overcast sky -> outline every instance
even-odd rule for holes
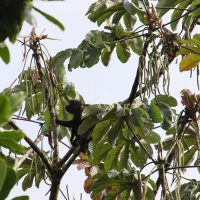
[[[101,62],[89,69],[83,69],[79,68],[70,72],[67,71],[68,60],[65,64],[68,81],[74,83],[76,89],[84,98],[86,103],[90,104],[103,103],[111,104],[126,99],[129,95],[135,76],[138,63],[138,56],[131,52],[132,56],[126,64],[122,64],[117,58],[115,50],[110,63],[110,65],[106,68]],[[51,55],[54,56],[60,51],[70,48],[76,48],[85,37],[86,34],[91,30],[103,30],[103,26],[99,27],[88,19],[85,15],[90,5],[96,1],[94,0],[80,1],[71,1],[67,0],[64,2],[34,2],[35,7],[36,7],[58,19],[65,27],[65,31],[61,31],[58,27],[52,24],[39,14],[35,13],[36,20],[38,25],[36,29],[38,36],[46,28],[45,34],[48,34],[48,37],[62,39],[62,41],[44,40],[42,42],[47,48]],[[7,65],[0,60],[0,67],[2,71],[0,74],[1,85],[0,86],[0,90],[10,86],[13,81],[16,79],[23,69],[24,61],[22,64],[23,54],[23,49],[20,43],[16,42],[13,46],[9,41],[6,41],[11,54],[11,62]],[[170,66],[170,74],[171,78],[170,85],[170,94],[179,100],[177,109],[179,113],[183,108],[180,102],[180,91],[183,89],[189,89],[193,92],[199,93],[196,82],[196,71],[191,79],[189,78],[190,72],[179,72],[179,66],[174,62]],[[77,200],[79,199],[81,193],[83,193],[83,200],[89,199],[83,188],[85,178],[84,171],[77,171],[76,166],[71,166],[62,180],[61,185],[62,190],[66,195],[66,185],[69,185],[69,189],[70,199],[72,199],[72,194],[74,193]],[[45,200],[49,198],[48,194],[45,198],[44,195],[49,191],[49,186],[46,186],[42,181],[40,189],[33,187],[24,192],[23,192],[20,181],[18,185],[11,192],[8,199],[25,194],[30,196],[30,200],[34,200],[37,198]],[[30,123],[17,121],[20,127],[34,140],[36,137],[39,129],[38,125]],[[20,36],[26,36],[30,34],[32,26],[25,22],[24,22]],[[60,143],[60,148],[61,156],[69,150]],[[44,139],[44,144],[47,150],[51,150],[47,142],[47,138]],[[30,52],[28,58],[26,68],[29,65],[32,52]],[[164,18],[164,23],[169,22],[169,15]],[[64,199],[59,192],[59,200]],[[163,131],[158,131],[159,134],[163,135]],[[197,32],[199,33],[200,28],[196,28]],[[68,142],[65,138],[63,142]],[[182,59],[179,57],[178,62]],[[154,158],[157,157],[155,152]]]

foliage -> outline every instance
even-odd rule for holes
[[[193,94],[188,88],[181,91],[183,108],[182,113],[176,114],[177,100],[169,94],[170,75],[169,70],[170,64],[177,55],[186,55],[180,63],[180,71],[186,71],[198,66],[200,53],[199,48],[199,34],[194,35],[192,39],[190,35],[198,22],[200,6],[196,1],[162,0],[158,2],[157,7],[161,11],[158,15],[156,9],[153,4],[150,12],[149,1],[105,0],[99,0],[92,4],[86,14],[92,22],[97,22],[98,27],[105,22],[105,30],[92,30],[87,33],[85,38],[77,48],[70,48],[57,53],[53,58],[44,59],[41,43],[47,35],[37,36],[34,27],[31,32],[29,48],[33,51],[36,66],[31,63],[19,75],[19,83],[12,88],[5,89],[0,95],[0,108],[1,112],[0,121],[1,128],[0,137],[0,145],[17,154],[15,158],[1,154],[0,167],[3,173],[0,182],[0,193],[2,188],[7,187],[1,199],[4,199],[17,180],[23,179],[22,187],[24,191],[31,187],[35,178],[37,188],[42,181],[48,178],[51,183],[50,199],[57,199],[57,194],[54,189],[58,192],[61,179],[72,163],[77,164],[79,169],[85,169],[87,177],[84,186],[86,192],[91,194],[91,199],[143,199],[150,200],[155,199],[160,185],[162,188],[161,199],[194,199],[199,197],[199,181],[187,179],[189,183],[181,185],[182,173],[189,167],[195,167],[199,172],[199,136],[200,118],[196,116],[200,111],[199,105],[200,95]],[[89,149],[86,155],[80,154],[80,148],[71,147],[63,158],[59,158],[58,151],[58,142],[66,136],[69,138],[71,130],[66,127],[57,126],[55,122],[56,115],[60,120],[71,120],[73,116],[65,111],[65,107],[71,99],[79,100],[84,105],[84,99],[75,89],[74,84],[67,79],[64,63],[69,58],[68,67],[69,72],[77,68],[93,67],[101,60],[104,65],[108,66],[115,48],[118,59],[123,63],[127,62],[131,55],[130,49],[139,56],[139,60],[135,79],[129,98],[123,101],[111,104],[95,104],[86,106],[82,114],[83,121],[78,130],[79,135],[85,134],[88,130],[93,129],[92,136],[88,135]],[[33,116],[38,115],[38,122],[42,127],[38,138],[48,137],[49,144],[54,150],[53,155],[40,149],[11,119],[16,111],[25,120],[31,121]],[[171,31],[166,28],[162,21],[162,16],[177,5],[172,14]],[[56,24],[63,30],[64,28],[58,21],[33,6],[31,2],[23,1],[26,5],[42,14],[49,20]],[[23,137],[34,151],[24,155],[23,148],[18,143]],[[166,174],[173,170],[172,177],[176,184],[175,190],[171,192],[169,186]],[[157,124],[166,133],[167,137],[164,141],[156,129]],[[182,30],[180,34],[173,33],[182,17]],[[150,164],[155,165],[147,174],[143,174],[142,170]],[[134,30],[134,26],[138,18],[143,25]],[[2,45],[2,59],[9,60],[4,54],[6,47]],[[158,177],[157,181],[151,179],[151,175],[158,171]],[[14,176],[12,183],[7,183],[7,176]],[[195,157],[197,151],[197,156],[194,166],[190,166]],[[16,168],[16,161],[24,160]],[[14,36],[5,35],[11,39],[16,37],[17,32]],[[157,159],[153,158],[153,153],[157,153]],[[153,92],[154,97],[150,102],[150,97]],[[164,94],[159,91],[162,85]],[[81,160],[75,160],[78,155]],[[8,164],[5,159],[11,160]],[[27,46],[26,39],[23,44]],[[17,176],[15,170],[18,170]]]
[[[36,26],[36,21],[34,17],[33,10],[32,12],[33,9],[43,15],[46,19],[50,21],[56,25],[62,30],[64,30],[64,26],[57,20],[53,17],[38,9],[34,6],[33,5],[32,0],[17,0],[13,1],[7,0],[1,0],[0,5],[0,11],[1,15],[0,16],[0,56],[7,65],[10,61],[10,56],[8,48],[5,43],[5,39],[8,37],[11,43],[15,43],[17,37],[21,29],[22,25],[25,19],[28,23],[29,23],[34,26]]]

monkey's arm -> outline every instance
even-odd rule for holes
[[[73,121],[72,120],[68,121],[58,120],[56,117],[56,123],[65,127],[72,128],[72,123]]]

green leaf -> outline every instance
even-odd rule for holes
[[[3,188],[4,182],[6,178],[7,168],[6,164],[4,160],[0,159],[0,173],[1,171],[0,176],[0,193],[2,189]]]
[[[116,50],[118,59],[123,63],[126,63],[128,60],[130,56],[130,50],[126,43],[124,42],[119,42],[118,44],[117,42],[117,46]]]
[[[144,165],[145,163],[146,165],[147,160],[149,157],[141,146],[132,146],[132,148],[130,148],[131,152],[130,150],[131,158],[132,162],[138,167],[142,168]],[[152,157],[153,154],[153,151],[151,145],[145,141],[141,140],[141,142],[146,149]]]
[[[153,131],[148,131],[150,132],[147,132],[143,138],[145,141],[151,144],[154,143],[158,143],[160,140],[160,135]]]
[[[119,22],[121,18],[126,12],[125,10],[121,10],[123,11],[119,11],[114,14],[112,21],[112,23],[117,25]]]
[[[137,20],[136,16],[129,15],[131,14],[127,12],[126,12],[123,17],[124,23],[127,29],[133,30],[135,24]]]
[[[181,61],[179,65],[179,68],[180,72],[187,71],[188,71],[197,66],[200,61],[200,55],[192,53],[192,54],[189,55],[184,57]]]
[[[8,64],[10,61],[10,55],[9,50],[5,43],[6,42],[0,42],[0,56],[5,63]]]
[[[101,60],[104,65],[104,66],[108,66],[110,62],[111,58],[111,56],[116,45],[112,44],[114,45],[110,45],[110,50],[111,48],[110,52],[107,47],[104,48],[102,53],[101,54]]]
[[[115,199],[118,195],[129,187],[128,185],[119,185],[110,190],[108,194],[105,199],[106,200],[111,200]]]
[[[69,65],[70,63],[71,67],[75,69],[78,68],[83,58],[83,53],[84,51],[80,49],[79,49],[73,53],[70,59]]]
[[[108,18],[116,11],[110,11],[112,12],[108,12],[103,15],[102,16],[98,18],[97,23],[98,27],[99,26]]]
[[[63,31],[65,30],[64,26],[56,19],[53,17],[45,13],[37,8],[33,6],[31,7],[42,15],[48,20],[55,24],[56,25]]]
[[[24,135],[21,133],[19,132],[21,131],[7,131],[1,132],[0,130],[0,138],[5,138],[13,140],[17,142],[19,142],[23,137],[24,139]]]
[[[129,13],[131,13],[129,14],[133,16],[137,13],[137,9],[132,5],[133,4],[128,2],[130,1],[125,0],[123,3],[125,10]]]
[[[139,55],[141,55],[142,49],[142,42],[143,44],[141,37],[136,37],[138,38],[133,38],[126,41],[127,45],[130,46],[131,50],[135,53]],[[134,35],[137,36],[137,34]]]
[[[182,2],[182,0],[161,0],[161,2],[160,0],[156,6],[159,7],[174,7],[178,4]],[[171,9],[157,9],[158,14],[159,12],[159,17],[161,17]]]
[[[25,175],[30,172],[31,161],[30,159],[30,165],[26,167],[28,168],[22,168],[22,169],[17,171],[17,181],[18,181]],[[20,165],[20,167],[21,167],[21,166]]]
[[[9,149],[13,151],[17,151],[23,153],[24,153],[24,148],[15,141],[10,139],[5,138],[1,138],[0,136],[0,146],[2,146]]]
[[[148,19],[144,18],[144,16],[145,12],[142,12],[138,10],[137,13],[138,16],[141,23],[146,24],[150,23],[149,22]]]
[[[149,115],[152,120],[152,122],[157,123],[161,122],[163,119],[161,115],[161,113],[158,107],[154,104],[153,99],[151,102],[151,105],[150,105],[148,110],[147,111]]]
[[[92,133],[92,136],[94,144],[98,144],[107,134],[110,129],[112,124],[115,120],[107,120],[102,122],[101,122],[96,125]]]
[[[180,55],[184,54],[182,55],[190,53],[195,53],[192,51],[194,51],[200,54],[200,48],[199,47],[195,47],[192,46],[188,47],[186,48],[188,49],[182,48],[177,52],[176,51],[176,56]]]
[[[171,16],[171,21],[175,20],[176,19],[181,16],[184,11],[185,10],[174,10]],[[176,7],[179,8],[187,8],[189,4],[190,5],[192,1],[193,0],[186,0],[182,2]],[[174,32],[177,28],[179,21],[180,20],[176,20],[176,21],[170,24],[171,27]]]
[[[69,132],[61,129],[62,128],[57,128],[58,140],[58,141],[62,140],[67,134]]]
[[[122,143],[116,146],[116,147],[111,149],[105,156],[106,157],[104,161],[104,167],[106,171],[108,171],[112,169],[118,169],[119,156],[122,148],[124,144],[125,143]]]
[[[63,66],[63,65],[67,58],[68,59],[71,55],[71,53],[73,49],[66,49],[65,51],[61,51],[59,52],[51,59],[49,67],[53,69],[55,68],[56,70]]]
[[[170,108],[165,104],[160,102],[160,103],[155,105],[159,108],[163,118],[163,120],[160,125],[161,125],[161,128],[165,130],[169,129],[171,127],[172,123],[172,112]]]
[[[11,200],[29,200],[29,196],[18,196],[20,197],[16,197]]]
[[[129,118],[131,123],[136,126],[138,127],[142,127],[142,126],[147,124],[149,121],[149,117],[147,112],[140,108],[137,108],[130,111],[130,116]]]
[[[9,99],[10,99],[10,103],[11,107],[10,111],[6,119],[8,120],[6,121],[9,121],[11,117],[12,117],[14,113],[20,109],[24,100],[25,100],[26,96],[24,92],[17,92],[13,94]]]
[[[22,183],[22,187],[23,191],[26,191],[27,189],[32,187],[34,176],[35,178],[36,172],[32,172],[28,174],[24,179]]]
[[[196,1],[192,1],[192,7],[193,9],[198,6],[199,7],[199,1],[197,0]],[[195,17],[199,15],[200,9],[200,8],[196,9],[196,10],[192,12],[192,15]]]
[[[184,162],[183,166],[189,166],[192,162],[194,159],[195,154],[197,150],[197,148],[198,147],[194,146],[189,150],[191,151],[186,151],[188,152],[184,153]]]
[[[103,45],[105,43],[103,43],[101,35],[104,33],[103,31],[93,30],[89,32],[88,32],[85,37],[86,41],[87,41],[92,45],[95,47],[98,47]]]
[[[99,9],[96,10],[87,17],[93,22],[96,22],[98,18],[102,16],[102,15],[106,13],[105,10],[106,12],[106,6],[105,5]]]
[[[92,165],[97,165],[104,159],[105,159],[110,151],[111,150],[113,149],[111,145],[107,143],[108,144],[103,144],[103,145],[99,147],[94,149],[92,155],[93,159],[89,160],[89,164]]]
[[[99,62],[99,54],[96,48],[94,47],[87,47],[85,50],[84,55],[85,59],[84,62],[85,66],[90,68],[91,67]]]
[[[166,95],[157,95],[156,97],[158,102],[163,102],[167,104],[171,107],[176,107],[178,103],[177,102],[177,101],[174,97]],[[154,100],[155,102],[155,99]]]
[[[130,156],[129,147],[129,143],[126,143],[123,147],[122,151],[120,153],[120,161],[118,165],[119,171],[123,169],[129,169],[130,167],[130,162],[129,158]]]
[[[109,113],[114,109],[114,104],[110,105],[108,105],[103,108],[97,115],[97,118],[101,120],[102,119]]]
[[[8,195],[11,189],[12,189],[16,182],[16,174],[14,170],[12,168],[8,167],[7,166],[6,175],[6,179],[5,177],[4,182],[2,188],[0,190],[0,200],[4,200]],[[4,172],[5,174],[5,169]]]
[[[120,119],[120,120],[115,121],[112,126],[112,127],[108,133],[108,140],[110,144],[114,147],[118,137],[120,133],[124,127],[124,119]]]
[[[8,114],[10,110],[10,105],[11,107],[9,99],[5,96],[0,95],[0,112],[1,110],[0,119],[0,125],[4,122],[6,117]]]
[[[63,78],[63,92],[67,92],[71,91],[74,87],[74,84],[72,82],[68,81],[68,80],[65,75]]]

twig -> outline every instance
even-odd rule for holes
[[[125,121],[129,129],[132,133],[136,139],[137,141],[147,154],[151,160],[152,160],[155,165],[156,163],[156,161],[154,159],[149,153],[140,141],[136,134],[134,133],[129,124],[127,121],[126,117],[125,120]]]
[[[197,6],[197,7],[192,10],[191,10],[185,14],[175,19],[170,22],[163,25],[163,27],[168,25],[176,21],[189,14],[194,11],[200,7],[200,5]]]
[[[189,9],[181,8],[167,7],[155,7],[158,9],[168,9],[181,10],[192,11]],[[152,7],[148,7],[151,9],[152,9]]]
[[[131,39],[144,36],[147,34],[142,34],[138,36],[134,36],[126,38],[121,39],[110,43],[111,44],[115,44],[116,43],[125,41]],[[104,45],[101,46],[96,49],[104,48],[106,46]],[[137,31],[140,32],[142,31]],[[136,34],[135,32],[134,34]]]
[[[40,124],[45,124],[43,123],[32,120],[30,120],[26,118],[13,118],[11,119],[17,120],[21,120],[35,123]]]
[[[67,184],[66,188],[68,199],[69,200],[70,200],[69,197],[68,186]]]
[[[59,142],[66,146],[66,147],[70,148],[70,146],[69,146],[60,140]]]
[[[200,166],[179,166],[179,167],[165,168],[165,171],[177,169],[186,168],[196,168]],[[150,176],[151,175],[160,170],[161,169],[157,169],[155,170],[150,174],[143,178],[142,180],[144,180]]]
[[[29,48],[33,49],[35,48],[31,45],[26,44],[26,46],[31,47]],[[24,44],[24,42],[20,40],[17,39],[17,41],[23,44]]]
[[[31,149],[30,147],[26,152],[20,159],[18,162],[18,169],[20,166],[24,161],[33,151],[32,147]],[[34,142],[35,146],[36,145],[43,139],[44,135],[42,134],[38,136]]]
[[[183,46],[181,46],[181,47],[189,50],[196,54],[200,55],[200,53],[197,52],[187,47]]]
[[[15,82],[16,82],[17,78],[13,81],[13,83],[8,87],[10,88],[7,88],[5,92],[2,93],[2,95],[4,95],[9,91],[7,90],[11,90],[10,89]]]
[[[64,198],[67,200],[66,196],[64,194],[61,189],[59,189]]]
[[[52,167],[48,160],[46,156],[41,149],[39,149],[35,143],[31,140],[32,139],[27,136],[29,135],[26,135],[26,133],[18,127],[14,121],[10,121],[9,124],[10,125],[16,130],[20,130],[23,135],[25,136],[24,138],[26,141],[32,148],[40,157],[45,164],[49,172],[52,173]]]

